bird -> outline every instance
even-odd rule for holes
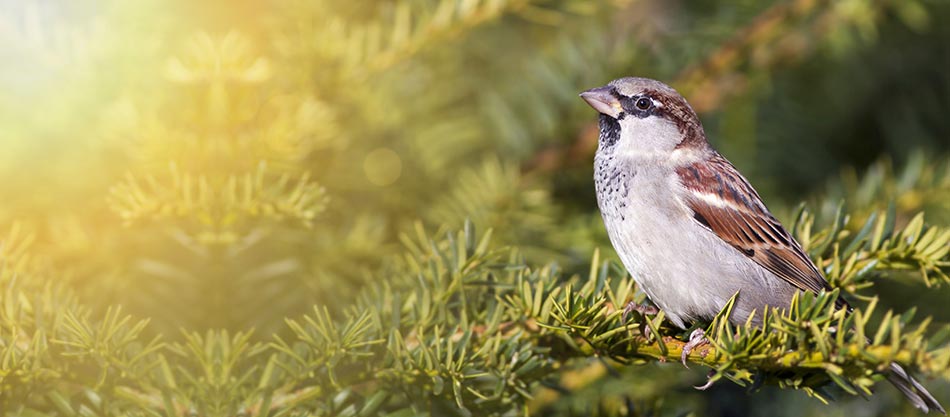
[[[662,82],[646,78],[626,77],[580,93],[580,97],[599,113],[599,138],[594,160],[594,179],[597,202],[610,240],[624,266],[650,300],[677,327],[687,330],[689,323],[713,319],[738,292],[729,321],[738,325],[751,321],[755,325],[761,325],[761,311],[788,308],[797,293],[831,291],[829,283],[796,240],[770,212],[748,180],[724,157],[710,145],[697,113],[678,92]],[[899,365],[894,362],[886,373],[886,378],[920,410],[946,413],[938,401]],[[706,342],[702,328],[691,333],[682,355],[684,365],[690,350]],[[846,300],[840,298],[835,302],[838,308],[851,309]]]

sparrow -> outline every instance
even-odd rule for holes
[[[599,139],[594,161],[594,178],[597,202],[611,242],[625,267],[653,303],[679,328],[687,329],[691,322],[712,320],[738,291],[730,321],[740,326],[750,318],[753,324],[761,325],[761,312],[774,308],[787,309],[796,293],[831,291],[828,282],[795,239],[771,213],[745,177],[709,144],[697,114],[680,94],[662,82],[644,78],[629,77],[615,80],[604,86],[582,92],[579,96],[599,113]],[[895,362],[887,373],[887,377],[919,410],[946,412],[933,396]],[[690,350],[706,341],[701,328],[691,334],[682,356],[684,364]],[[837,307],[850,309],[846,300],[838,298]]]

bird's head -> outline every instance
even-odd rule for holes
[[[588,104],[600,113],[600,138],[598,152],[616,152],[640,154],[658,154],[671,153],[677,149],[688,149],[705,150],[708,146],[699,118],[683,97],[672,88],[661,82],[644,78],[628,77],[615,80],[604,86],[584,91],[580,95]]]

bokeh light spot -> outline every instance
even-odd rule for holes
[[[387,186],[397,181],[401,174],[402,168],[402,161],[399,155],[394,151],[388,148],[378,148],[368,153],[364,160],[364,172],[368,180],[373,184],[379,186]]]

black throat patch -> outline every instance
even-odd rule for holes
[[[601,147],[612,147],[620,139],[620,124],[618,120],[603,114],[599,114],[599,126],[600,134],[599,139]]]

